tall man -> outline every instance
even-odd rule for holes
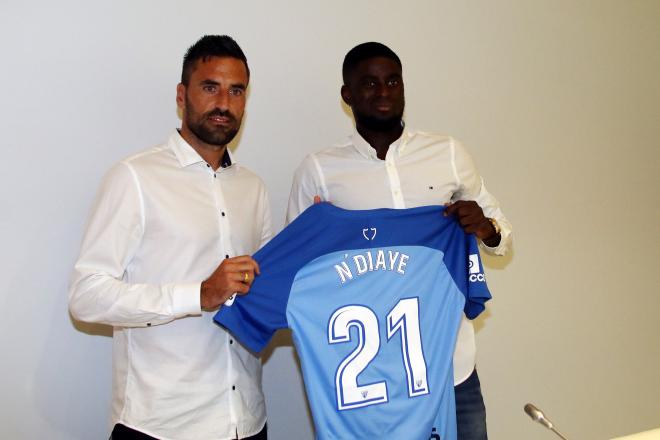
[[[265,405],[261,387],[261,362],[212,321],[212,313],[234,293],[246,294],[259,267],[249,256],[272,236],[267,195],[261,179],[234,160],[226,147],[239,131],[245,105],[249,74],[246,57],[235,41],[227,36],[205,36],[190,47],[183,60],[181,83],[177,85],[176,102],[182,114],[181,130],[174,131],[165,143],[129,157],[116,164],[105,177],[93,209],[72,278],[69,303],[71,314],[79,320],[113,325],[112,439],[266,439]]]
[[[342,71],[344,84],[341,89],[342,100],[352,109],[357,131],[344,143],[308,156],[296,170],[288,207],[287,222],[292,220],[315,201],[324,200],[346,209],[398,208],[448,204],[445,215],[455,215],[466,232],[475,234],[482,242],[486,251],[500,255],[505,254],[510,242],[511,226],[502,213],[497,202],[487,191],[471,159],[460,143],[448,136],[406,130],[402,120],[404,109],[404,86],[400,58],[383,44],[371,42],[355,46],[345,57]],[[485,409],[475,366],[476,349],[473,325],[464,317],[460,327],[454,357],[454,378],[457,409],[458,438],[462,440],[487,439]]]

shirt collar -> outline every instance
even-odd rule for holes
[[[360,154],[367,158],[379,160],[376,151],[359,133],[356,128],[350,138],[351,142]],[[408,134],[404,127],[402,134],[398,139],[391,144],[388,150],[402,152],[405,147],[406,141]]]
[[[204,163],[204,159],[199,155],[195,149],[186,142],[180,134],[177,129],[169,138],[168,144],[174,153],[182,168],[198,163]],[[229,167],[235,162],[229,149],[230,148],[226,148],[221,163],[221,167],[225,168]]]

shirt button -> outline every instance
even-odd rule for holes
[[[221,214],[224,218],[225,216],[225,212],[221,212]]]
[[[228,253],[227,255],[226,253],[225,258],[228,259],[229,257]]]
[[[236,387],[234,386],[232,386],[232,390],[235,390]]]
[[[229,343],[232,344],[233,344],[233,340],[230,339]]]

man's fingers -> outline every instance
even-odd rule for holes
[[[230,281],[225,287],[225,292],[227,292],[229,296],[234,293],[237,293],[242,295],[248,293],[250,289],[250,286],[240,281]]]
[[[463,201],[459,200],[446,206],[444,214],[446,216],[455,216],[458,222],[466,233],[472,233],[483,239],[490,235],[492,227],[485,216],[481,207],[474,201]]]
[[[459,214],[458,218],[460,224],[464,226],[476,224],[479,225],[485,220],[483,216],[479,213],[471,212],[466,212],[468,213]]]
[[[327,203],[332,204],[332,202],[327,200],[324,201],[320,196],[316,195],[315,195],[313,199],[313,203],[316,204],[323,203]]]
[[[252,257],[247,255],[242,255],[244,256],[238,256],[223,260],[222,264],[256,264],[256,262]]]
[[[241,295],[243,295],[249,292],[250,288],[251,287],[247,284],[240,282],[236,282],[238,283],[232,283],[231,286],[234,287],[232,291],[237,293]]]
[[[254,280],[255,276],[253,270],[245,270],[247,271],[233,272],[229,273],[228,276],[231,282],[238,282],[247,284],[251,285]]]
[[[230,272],[239,272],[252,271],[258,274],[260,273],[260,269],[258,264],[255,260],[248,256],[238,257],[231,259],[224,260],[221,266],[225,271]]]
[[[203,308],[206,310],[212,309],[223,303],[234,293],[241,295],[247,294],[255,278],[255,273],[259,274],[259,267],[256,261],[250,256],[240,256],[223,260],[210,277],[202,283],[202,290],[201,297]]]
[[[225,265],[220,269],[227,273],[245,272],[248,271],[253,272],[257,272],[259,266],[254,263],[250,263],[247,262],[243,263],[229,263]]]
[[[448,216],[454,216],[458,219],[461,220],[460,219],[464,218],[470,214],[470,210],[465,208],[467,207],[461,205],[453,204],[448,207],[445,212],[447,217]]]
[[[483,216],[483,211],[476,202],[472,201],[456,201],[445,208],[445,216],[455,215],[459,218],[472,218],[478,220]]]
[[[451,203],[449,204],[445,204],[445,209],[443,213],[444,216],[449,216],[453,215],[457,208],[458,208],[456,204],[455,203]]]
[[[453,215],[462,211],[471,203],[470,201],[458,200],[457,201],[447,204],[446,203],[445,213],[448,215]]]

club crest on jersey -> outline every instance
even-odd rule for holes
[[[481,269],[478,254],[469,254],[469,282],[485,282],[485,277]]]
[[[364,237],[366,240],[371,241],[375,239],[377,233],[377,229],[375,228],[365,228],[361,230]]]

